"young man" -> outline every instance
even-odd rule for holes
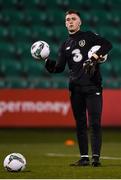
[[[106,59],[105,55],[111,50],[112,46],[110,42],[103,38],[89,31],[85,32],[81,31],[80,27],[82,23],[79,12],[73,10],[69,10],[65,16],[65,24],[68,31],[69,35],[68,39],[64,42],[60,48],[59,52],[59,56],[56,62],[51,60],[47,58],[45,68],[51,73],[59,73],[63,71],[67,62],[70,72],[70,78],[69,85],[71,105],[76,123],[77,135],[80,153],[80,160],[70,165],[73,166],[86,166],[90,164],[88,153],[88,141],[87,126],[87,122],[86,109],[88,113],[88,119],[89,125],[91,132],[91,139],[92,157],[91,162],[92,166],[100,166],[100,155],[102,139],[101,132],[101,124],[102,102],[102,89],[100,69],[99,70],[100,63],[104,62]]]

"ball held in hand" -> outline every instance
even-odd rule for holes
[[[33,58],[38,59],[44,59],[48,58],[48,57],[50,53],[50,49],[48,43],[47,43],[44,41],[39,41],[35,42],[33,45],[32,43],[31,50],[31,54]]]

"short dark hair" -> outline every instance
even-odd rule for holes
[[[65,16],[69,14],[75,14],[79,16],[80,18],[80,13],[77,11],[73,9],[68,10],[65,14]]]

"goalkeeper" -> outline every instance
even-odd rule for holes
[[[79,12],[73,10],[69,10],[65,16],[65,24],[69,34],[69,36],[65,42],[64,42],[60,48],[57,61],[55,62],[48,58],[45,65],[46,69],[51,73],[59,73],[63,71],[67,62],[70,72],[69,89],[70,93],[70,97],[72,109],[76,124],[77,134],[77,138],[79,146],[80,154],[80,159],[70,165],[74,166],[86,166],[91,164],[93,167],[101,165],[100,161],[101,147],[102,142],[101,127],[102,102],[102,82],[100,71],[100,64],[104,62],[106,58],[107,53],[111,50],[112,46],[110,42],[102,37],[91,32],[90,31],[84,32],[79,29],[82,23]],[[87,121],[87,117],[86,110],[88,113],[88,120],[89,124],[91,141],[92,157],[90,162],[88,154],[88,144]]]

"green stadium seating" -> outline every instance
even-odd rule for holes
[[[24,0],[12,0],[13,7],[17,10],[19,11],[23,11],[25,8]]]
[[[51,80],[50,79],[46,79],[42,78],[44,79],[32,79],[29,83],[29,85],[30,83],[29,88],[51,88],[52,86]]]
[[[56,1],[58,8],[63,9],[61,10],[65,10],[69,9],[69,0],[56,0]]]
[[[103,81],[103,87],[107,88],[111,87],[109,88],[116,89],[121,88],[121,84],[120,81],[117,81],[117,78],[109,78],[111,79],[107,78],[104,78]]]
[[[107,26],[108,24],[108,12],[106,12],[106,11],[101,9],[98,9],[94,11],[93,9],[90,13],[89,15],[88,13],[89,18],[88,19],[90,20],[88,20],[90,23],[91,25],[91,21],[95,23],[95,26],[99,26],[99,28],[102,26]],[[86,12],[85,13],[86,15]]]
[[[51,75],[49,73],[45,71],[44,64],[43,63],[38,61],[39,60],[32,60],[31,58],[31,61],[23,61],[22,64],[23,70],[23,74],[24,74],[28,77],[33,78],[37,78],[48,77]]]
[[[120,10],[116,10],[111,13],[108,13],[108,17],[107,15],[108,19],[109,25],[113,27],[113,28],[120,27],[121,21],[121,14]]]
[[[100,65],[103,78],[104,77],[110,77],[112,72],[112,66],[111,62],[106,62],[104,63],[103,63]]]
[[[39,10],[35,9],[26,9],[23,13],[23,17],[22,24],[28,27],[28,26],[39,25],[41,21],[41,25],[44,25],[47,19],[47,13],[42,11],[41,13]]]
[[[7,9],[12,9],[13,7],[13,0],[6,0],[6,3],[4,0],[0,0],[0,5],[2,10]]]
[[[3,42],[7,40],[8,34],[8,30],[4,27],[0,27],[0,42],[3,41]]]
[[[116,59],[110,63],[112,63],[112,71],[113,77],[118,77],[116,78],[121,77],[121,61],[118,59]]]
[[[41,26],[38,25],[37,27],[36,25],[32,27],[31,30],[31,38],[33,42],[40,40],[47,41],[47,42],[50,41],[51,43],[52,38],[54,35],[54,30],[53,32],[52,28],[39,27]]]
[[[30,58],[31,58],[31,56],[30,49],[32,44],[28,42],[24,41],[19,42],[21,41],[17,41],[14,45],[14,50],[15,48],[14,53],[14,57],[17,61],[19,59],[24,60]]]
[[[13,26],[21,25],[22,22],[24,17],[22,12],[18,12],[17,10],[9,9],[4,9],[1,13],[1,14],[3,17],[4,18],[8,19],[9,26],[10,24],[11,26],[11,22],[12,22],[12,26],[15,25]]]
[[[25,0],[21,0],[24,5],[25,10],[28,9],[32,9],[36,8],[36,6],[37,4],[35,3],[39,1],[35,0],[37,1],[33,0],[27,1]],[[19,1],[15,1],[17,2],[13,4],[15,4],[19,3]],[[16,0],[12,0],[14,1]]]
[[[53,88],[68,88],[68,85],[67,80],[65,77],[64,80],[61,78],[57,77],[53,77],[52,82],[52,84],[51,84]]]
[[[6,85],[4,80],[0,80],[0,88],[4,88]]]
[[[36,41],[41,40],[48,42],[50,46],[51,52],[50,57],[55,60],[57,59],[59,46],[65,39],[68,35],[66,28],[64,26],[65,20],[64,18],[66,10],[71,9],[76,9],[80,11],[81,17],[83,22],[82,29],[86,31],[91,30],[110,40],[113,44],[113,48],[108,59],[108,61],[101,65],[101,69],[104,80],[104,87],[109,88],[121,88],[121,59],[120,61],[121,53],[121,38],[120,34],[121,28],[121,0],[115,0],[117,1],[109,0],[78,0],[74,1],[66,0],[31,0],[27,1],[23,0],[0,0],[0,53],[1,57],[0,64],[0,77],[1,79],[0,88],[8,87],[9,88],[51,88],[49,87],[58,88],[67,88],[67,82],[68,72],[67,67],[64,72],[60,74],[50,74],[44,69],[44,64],[33,59],[30,52],[31,45]]]
[[[26,79],[18,78],[7,78],[6,81],[6,87],[9,88],[28,88],[29,86],[28,81],[24,80]]]
[[[104,27],[97,28],[97,33],[98,31],[100,35],[104,36],[104,38],[106,38],[110,40],[112,42],[117,42],[120,35],[118,29],[114,29],[113,27],[108,27],[104,26]]]
[[[61,26],[55,26],[57,27],[53,27],[53,33],[54,35],[52,39],[54,42],[58,44],[58,43],[62,43],[65,39],[67,35],[67,34],[66,30],[67,32],[66,28],[64,28]]]
[[[42,11],[45,11],[48,7],[48,5],[49,1],[47,0],[35,0],[35,2],[36,8]],[[51,0],[50,4],[52,2]]]
[[[0,13],[0,23],[1,25],[6,27],[6,26],[10,25],[10,20],[9,16],[5,14],[4,16],[1,11]]]
[[[62,13],[62,11],[57,9],[53,10],[54,9],[50,9],[46,12],[48,15],[47,20],[46,20],[49,25],[53,25],[56,26],[57,25],[62,26],[64,24],[65,20],[64,21],[65,17],[64,19],[64,13]]]
[[[13,56],[14,50],[14,46],[12,46],[12,44],[4,42],[1,42],[0,45],[0,53],[1,59],[4,58],[12,58]]]
[[[18,61],[7,59],[2,59],[0,62],[1,70],[3,74],[5,74],[6,77],[20,77],[22,72],[21,65]]]
[[[27,27],[17,26],[10,26],[12,27],[8,27],[9,33],[10,31],[10,36],[11,36],[13,41],[16,42],[22,42],[20,41],[24,42],[26,40],[28,43],[31,36],[31,32],[30,29],[26,28]]]

